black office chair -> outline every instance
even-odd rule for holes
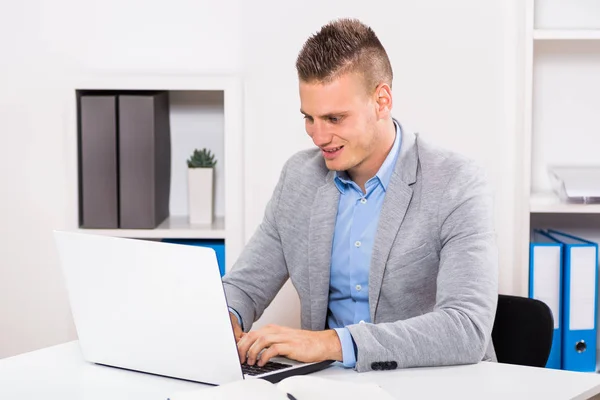
[[[541,301],[529,298],[506,295],[499,295],[498,304],[492,334],[492,338],[498,362],[537,367],[544,367],[549,357],[553,336],[554,322],[552,313],[549,307]]]

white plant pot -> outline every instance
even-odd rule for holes
[[[213,220],[214,177],[214,168],[188,168],[188,198],[189,220],[191,224],[212,224]]]

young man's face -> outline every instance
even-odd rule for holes
[[[338,171],[347,171],[351,173],[367,161],[378,145],[377,124],[377,103],[374,99],[374,95],[368,94],[361,77],[353,73],[347,73],[327,84],[300,82],[300,89],[301,111],[305,116],[305,128],[315,145],[320,148],[328,169]]]

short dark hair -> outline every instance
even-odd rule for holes
[[[362,74],[369,94],[381,83],[387,83],[391,88],[393,76],[391,65],[387,53],[373,30],[368,26],[356,19],[349,19],[345,18],[333,21],[325,25],[305,42],[297,58],[296,64],[299,80],[306,82],[320,82],[327,83],[348,72],[354,72]]]

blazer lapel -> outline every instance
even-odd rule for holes
[[[378,228],[373,248],[369,276],[369,301],[371,322],[375,323],[375,315],[379,298],[383,277],[387,260],[393,244],[406,213],[413,195],[412,185],[416,180],[418,161],[417,137],[412,133],[402,131],[402,147],[386,192],[379,218]]]
[[[309,280],[311,312],[311,330],[323,330],[325,326],[328,307],[328,300],[330,280],[330,269],[332,245],[340,193],[333,181],[334,172],[330,171],[327,175],[325,184],[318,189],[312,207],[309,229],[309,249],[308,253],[309,267]]]

